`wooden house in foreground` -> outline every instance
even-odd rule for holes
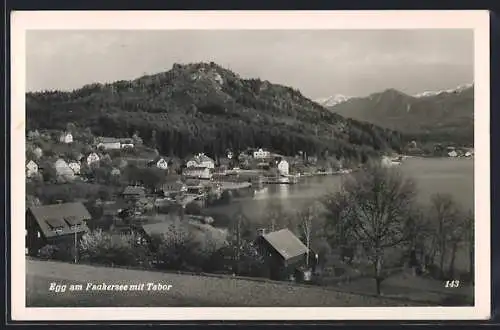
[[[277,280],[284,280],[297,279],[303,276],[304,271],[309,270],[306,268],[313,268],[315,264],[314,259],[315,254],[310,250],[309,257],[310,263],[307,262],[308,248],[289,230],[285,228],[278,231],[267,233],[261,232],[257,238],[256,242],[259,252],[263,256],[271,278]]]
[[[91,215],[82,203],[65,203],[30,207],[26,212],[26,244],[28,255],[36,255],[39,249],[48,244],[55,245],[62,243],[71,243],[76,239],[81,238],[88,230],[87,222],[91,220]]]

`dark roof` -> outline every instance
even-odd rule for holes
[[[209,170],[209,168],[208,167],[192,166],[193,167],[188,167],[184,169],[185,172],[196,171],[202,171]]]
[[[169,158],[164,156],[158,155],[156,156],[152,159],[151,158],[151,162],[155,162],[156,164],[159,160],[163,159],[168,162],[169,159],[167,159]]]
[[[126,195],[145,195],[145,191],[144,187],[136,186],[128,186],[124,189],[123,194]]]
[[[29,210],[37,222],[45,237],[51,237],[70,234],[77,232],[83,232],[88,230],[85,221],[90,220],[91,217],[88,211],[83,204],[78,202],[79,203],[70,203],[47,205],[28,208]],[[76,229],[71,227],[75,225],[80,225]],[[55,232],[57,228],[59,232]]]
[[[178,181],[173,181],[175,182],[168,182],[163,184],[162,186],[162,190],[165,192],[170,191],[174,191],[176,192],[181,190],[186,187],[186,184],[183,183]]]
[[[108,215],[114,215],[118,214],[121,210],[125,209],[129,206],[127,204],[121,201],[117,201],[111,204],[103,204],[102,206],[103,214]]]
[[[286,229],[281,230],[277,231],[266,234],[262,236],[264,240],[268,242],[285,260],[287,260],[307,253],[307,248],[290,230]]]

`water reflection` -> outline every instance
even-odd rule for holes
[[[290,185],[286,184],[280,184],[282,185],[278,185],[279,189],[279,197],[282,198],[288,198],[289,194],[289,191]]]
[[[261,188],[257,188],[254,193],[254,199],[257,200],[264,200],[269,198],[269,188],[267,187],[259,187]]]

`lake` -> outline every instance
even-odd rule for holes
[[[428,203],[432,194],[437,193],[451,194],[464,209],[474,209],[474,160],[462,158],[407,158],[398,168],[406,175],[413,178],[417,185],[419,202]],[[248,197],[235,200],[231,205],[210,208],[209,214],[223,214],[227,215],[234,214],[240,206],[246,216],[251,219],[262,216],[269,205],[281,205],[284,210],[294,211],[300,209],[314,201],[319,199],[327,193],[338,190],[343,176],[337,175],[335,176],[323,176],[302,178],[300,183],[293,185],[267,185],[262,191],[257,191],[254,197]]]

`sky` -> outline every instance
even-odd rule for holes
[[[416,29],[412,30],[196,30],[167,30],[159,31],[131,30],[127,31],[111,30],[30,30],[26,36],[26,91],[56,90],[72,90],[94,82],[104,83],[120,80],[126,80],[170,70],[174,63],[208,62],[213,61],[237,73],[244,78],[256,78],[297,88],[307,97],[314,99],[340,94],[348,96],[362,96],[392,88],[411,94],[432,90],[447,89],[474,81],[473,30],[457,30]]]

